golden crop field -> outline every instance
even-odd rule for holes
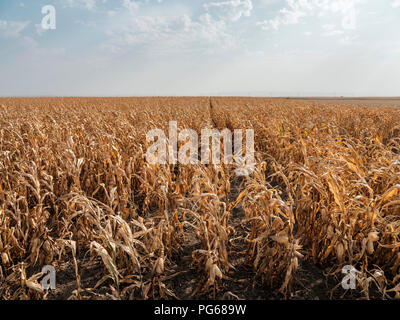
[[[220,97],[161,98],[1,98],[0,106],[0,299],[312,299],[400,299],[400,112],[395,106],[350,105],[282,99]],[[199,134],[203,128],[254,129],[256,169],[247,178],[234,175],[236,164],[157,165],[146,162],[146,132],[157,127],[168,132],[168,121],[177,121],[180,130],[190,128]],[[53,265],[57,273],[57,289],[45,291],[41,284],[44,265]],[[345,290],[341,287],[343,266],[353,266],[356,271],[356,290]]]

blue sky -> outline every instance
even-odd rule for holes
[[[0,96],[123,96],[146,95],[338,95],[400,96],[400,0],[128,0],[0,0]],[[41,10],[47,4],[56,8],[56,30],[44,30],[41,25],[43,15]]]

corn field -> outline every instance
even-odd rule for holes
[[[400,299],[400,114],[398,108],[389,106],[341,105],[283,99],[221,97],[159,98],[1,98],[0,106],[0,300],[70,299],[75,300],[100,299],[126,300],[165,299],[292,299],[311,290],[314,270],[322,282],[320,289],[326,299]],[[246,177],[235,176],[236,164],[154,165],[146,162],[146,133],[155,127],[168,132],[168,121],[177,121],[179,130],[191,128],[200,135],[202,128],[254,129],[256,166],[254,172]],[[41,284],[44,265],[52,265],[57,271],[57,290],[45,290]],[[344,290],[341,285],[343,267],[349,265],[356,268],[356,290]]]

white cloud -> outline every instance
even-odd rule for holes
[[[392,7],[394,8],[396,8],[400,7],[400,0],[396,0],[392,2]]]
[[[39,43],[30,37],[24,36],[19,41],[20,44],[32,50],[37,50],[39,47]]]
[[[230,1],[214,2],[204,4],[204,8],[209,12],[215,14],[220,18],[224,19],[227,18],[231,20],[231,21],[235,21],[239,20],[242,16],[249,17],[253,8],[252,0],[228,0]]]
[[[96,8],[97,2],[97,0],[64,0],[63,3],[64,3],[64,7],[84,7],[88,9],[88,10],[92,10]],[[103,2],[105,2],[104,0]]]
[[[140,3],[136,1],[128,0],[123,0],[123,7],[127,9],[131,12],[134,12],[138,10],[139,8]]]
[[[48,29],[44,29],[42,26],[42,24],[35,24],[36,35],[37,33],[40,37],[41,36],[48,31]]]
[[[344,36],[340,41],[341,44],[344,45],[348,46],[351,45],[356,45],[358,44],[357,39],[358,41],[358,36],[356,35],[351,36],[347,35],[349,36]]]
[[[30,22],[26,22],[10,21],[0,20],[0,37],[1,35],[8,38],[16,38],[20,37],[22,31],[28,26]]]
[[[194,50],[199,47],[210,47],[209,44],[213,42],[215,50],[220,50],[234,45],[234,38],[227,30],[226,23],[222,20],[214,20],[209,13],[204,13],[196,21],[186,14],[171,16],[135,16],[131,18],[129,22],[122,25],[107,32],[111,40],[101,47],[113,53],[121,53],[122,48],[127,48],[140,46],[148,48],[151,47],[153,53],[167,53],[179,51],[187,49]]]
[[[322,35],[326,37],[330,37],[334,36],[341,35],[345,32],[342,30],[337,29],[336,25],[332,24],[325,24],[327,25],[323,25],[322,27],[325,31]]]
[[[303,18],[310,16],[322,16],[329,13],[332,14],[338,14],[342,15],[342,27],[345,29],[355,29],[355,21],[356,15],[354,6],[362,0],[286,0],[286,6],[280,10],[278,15],[271,19],[256,23],[266,30],[272,29],[277,30],[283,25],[292,25],[300,23]]]
[[[23,35],[22,32],[31,23],[28,21],[24,22],[16,21],[10,21],[0,20],[0,38],[4,37],[13,39],[16,43],[24,47],[29,49],[27,50],[33,50],[37,49],[39,45],[37,41],[32,38],[28,36]]]
[[[335,25],[331,24],[325,24],[327,25],[323,25],[322,28],[327,31],[331,31],[335,29],[336,27]]]
[[[119,12],[115,10],[111,10],[107,11],[108,18],[109,17],[113,17]]]
[[[345,32],[342,30],[331,30],[329,31],[328,31],[324,33],[323,32],[323,36],[327,37],[338,36],[336,35],[341,35]]]
[[[96,22],[92,21],[89,21],[77,19],[74,23],[76,23],[78,25],[82,26],[87,29],[90,28],[96,28],[97,26]]]

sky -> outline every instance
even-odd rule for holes
[[[400,96],[400,0],[44,0],[0,0],[0,96],[114,96],[209,95],[296,96]],[[42,9],[46,4],[55,8],[55,29],[44,29],[50,20]]]

